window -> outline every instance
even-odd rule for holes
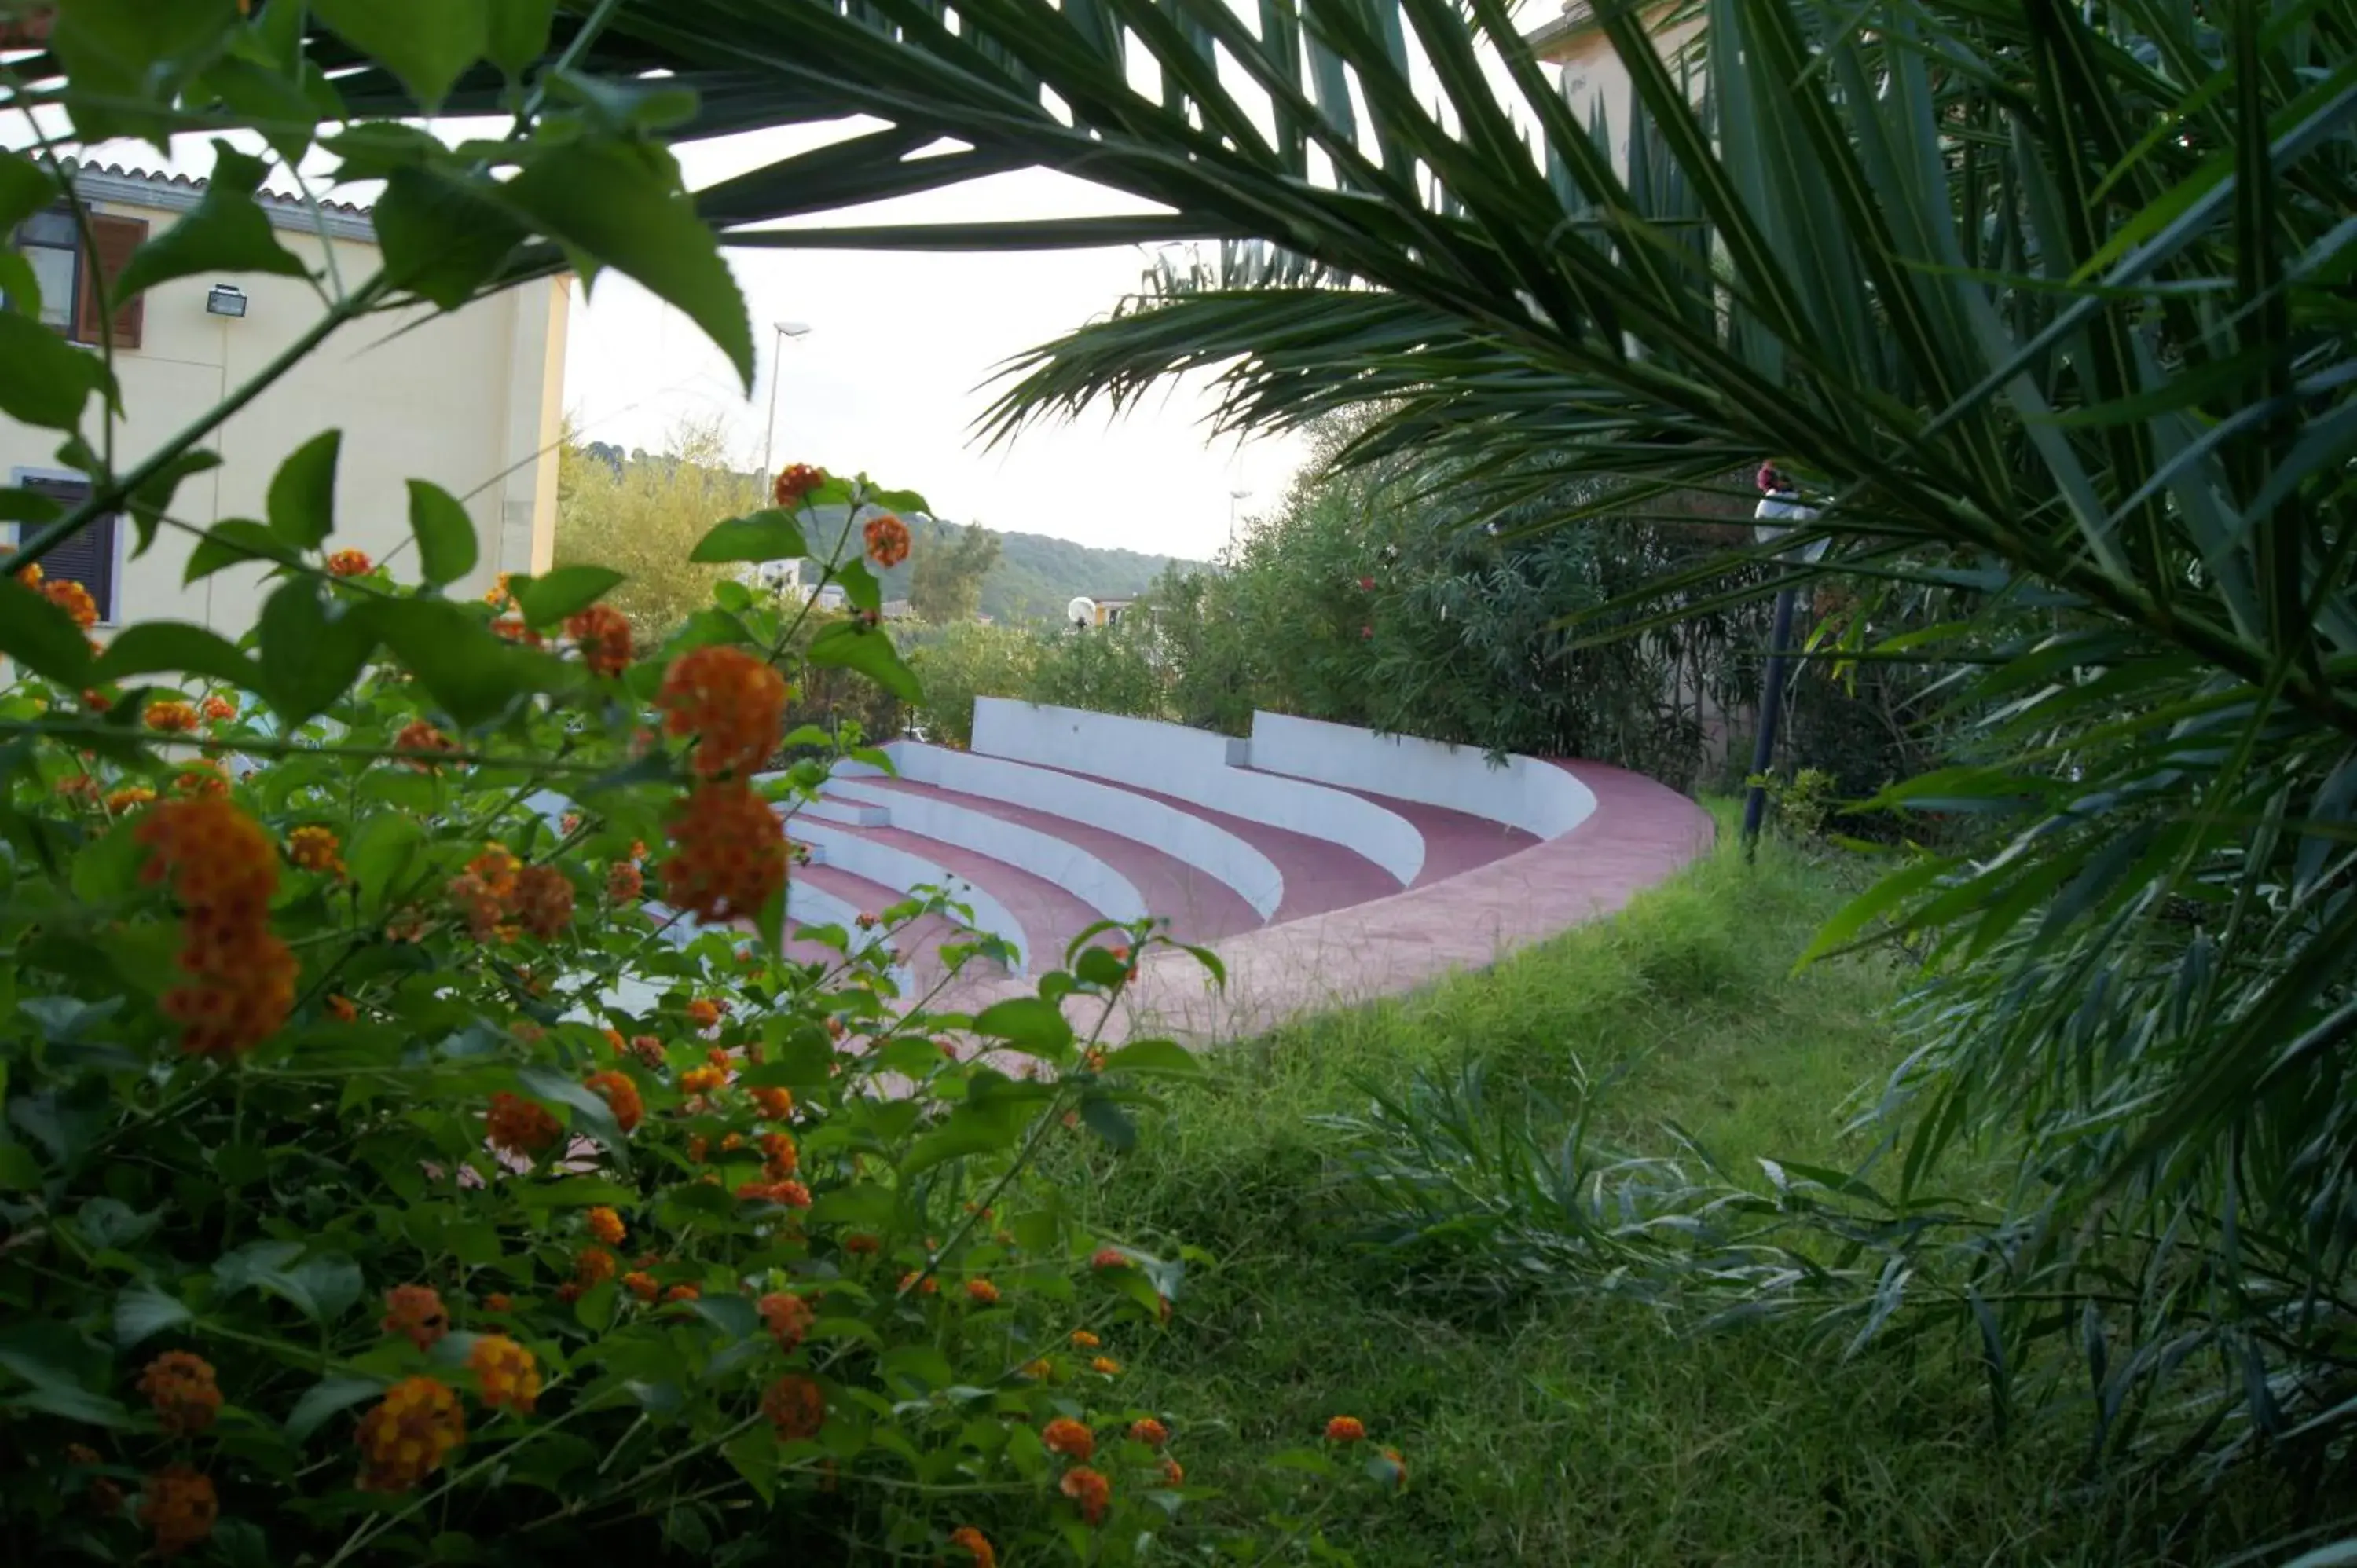
[[[47,578],[76,580],[91,594],[102,622],[112,623],[118,618],[114,596],[119,517],[108,516],[100,519],[42,557],[40,564]],[[48,498],[68,511],[82,503],[90,496],[90,486],[86,478],[30,476],[19,474],[13,482],[19,488]],[[19,534],[29,531],[28,526],[20,526]]]
[[[102,213],[86,213],[92,250],[85,252],[72,214],[59,208],[34,214],[16,231],[14,246],[30,265],[40,292],[40,318],[44,325],[81,343],[102,342],[99,291],[89,285],[91,274],[84,264],[87,255],[97,256],[99,274],[112,283],[147,235],[147,221]],[[135,298],[117,308],[111,335],[116,349],[139,348],[144,323],[144,299]]]

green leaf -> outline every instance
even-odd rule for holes
[[[808,556],[808,547],[791,512],[771,508],[739,518],[727,519],[713,526],[695,545],[688,558],[694,563],[763,562],[799,559]]]
[[[264,161],[216,138],[214,170],[197,206],[136,248],[110,289],[109,300],[117,306],[158,284],[199,274],[252,273],[300,277],[308,276],[305,264],[278,242],[266,215],[253,198],[267,168]]]
[[[547,626],[588,607],[625,580],[623,574],[606,567],[590,565],[560,567],[537,577],[514,576],[508,585],[529,625]]]
[[[338,1374],[325,1377],[303,1394],[285,1421],[285,1432],[290,1440],[301,1444],[336,1413],[380,1396],[387,1385],[381,1380]]]
[[[192,1319],[192,1314],[179,1300],[150,1285],[136,1285],[125,1289],[117,1294],[113,1314],[113,1334],[118,1348],[126,1349],[146,1338]]]
[[[350,605],[324,595],[316,581],[306,577],[281,585],[264,603],[258,628],[261,655],[259,688],[275,713],[289,725],[299,725],[329,708],[347,692],[375,649],[377,639],[369,607]]]
[[[921,701],[921,686],[915,673],[901,660],[888,633],[877,627],[868,627],[852,619],[826,625],[813,639],[807,656],[813,665],[851,669],[866,676],[906,703]]]
[[[1103,1069],[1107,1072],[1123,1071],[1174,1076],[1197,1076],[1202,1071],[1201,1062],[1194,1054],[1173,1041],[1149,1039],[1137,1041],[1114,1050],[1106,1058]]]
[[[598,1092],[553,1069],[530,1064],[517,1069],[517,1080],[523,1092],[536,1099],[560,1103],[573,1110],[575,1131],[585,1133],[600,1143],[626,1175],[629,1168],[627,1139],[616,1122],[609,1106]]]
[[[422,574],[427,583],[442,586],[473,571],[479,557],[475,524],[461,504],[436,485],[415,478],[408,480],[410,526],[417,542]]]
[[[137,536],[134,557],[144,554],[151,545],[158,523],[167,515],[177,489],[185,478],[221,467],[221,456],[210,448],[196,447],[178,454],[131,494],[128,510]]]
[[[231,519],[213,524],[192,551],[183,575],[184,586],[226,568],[262,560],[289,565],[300,564],[299,553],[263,524],[247,519]]]
[[[104,683],[143,674],[179,671],[225,682],[247,691],[262,690],[262,673],[253,660],[215,632],[187,623],[158,621],[135,624],[116,635],[88,673],[91,683]]]
[[[587,285],[597,265],[609,265],[632,277],[696,322],[736,367],[749,394],[755,365],[750,321],[741,292],[717,249],[716,237],[683,188],[676,163],[666,151],[653,145],[576,142],[545,149],[501,188],[505,198],[532,217],[542,231],[574,252]]]
[[[377,811],[364,816],[345,849],[346,871],[365,908],[374,908],[383,904],[392,889],[405,884],[411,866],[416,859],[425,838],[425,828],[415,818],[401,811]]]
[[[834,574],[834,580],[845,591],[846,601],[856,609],[872,612],[881,610],[881,585],[865,561],[856,559],[840,564]]]
[[[145,0],[78,0],[59,7],[51,43],[67,68],[68,101],[77,131],[86,143],[135,134],[163,144],[178,118],[168,112],[180,84],[215,57],[240,19],[235,0],[186,0],[178,5]]]
[[[748,1338],[759,1330],[759,1318],[753,1303],[740,1294],[703,1296],[687,1304],[692,1312],[708,1321],[732,1341]]]
[[[70,1422],[116,1428],[130,1428],[136,1423],[121,1402],[86,1390],[59,1369],[16,1350],[0,1350],[0,1367],[20,1377],[31,1387],[0,1400],[0,1409],[40,1411]]]
[[[13,231],[22,221],[52,204],[60,192],[54,177],[19,152],[0,153],[0,231]]]
[[[86,636],[64,610],[36,591],[24,585],[15,574],[0,573],[0,653],[16,660],[27,670],[76,691],[89,684],[92,660]]]
[[[90,396],[102,383],[104,364],[97,355],[70,346],[62,336],[22,314],[0,311],[0,413],[28,425],[68,431],[76,429]]]
[[[489,0],[486,52],[489,58],[511,78],[518,78],[542,55],[547,45],[555,0]]]
[[[497,718],[520,698],[534,692],[564,689],[576,680],[576,672],[553,657],[506,642],[462,608],[445,600],[421,599],[380,601],[368,607],[379,636],[436,703],[462,727],[471,727]]]
[[[1025,1054],[1054,1058],[1069,1054],[1075,1036],[1070,1024],[1054,1004],[1038,997],[1014,997],[992,1004],[975,1017],[973,1027],[977,1035],[1006,1041]]]
[[[918,513],[931,516],[931,509],[921,494],[910,489],[878,489],[868,492],[865,499],[869,505],[897,513]]]
[[[332,532],[334,521],[334,491],[340,444],[340,430],[328,430],[305,443],[282,463],[269,485],[266,510],[270,531],[299,551],[316,548]]]
[[[1090,1092],[1083,1096],[1079,1108],[1082,1122],[1118,1151],[1125,1153],[1135,1146],[1138,1135],[1135,1124],[1119,1104],[1107,1096]]]
[[[428,164],[393,168],[371,211],[391,279],[446,310],[454,310],[472,297],[495,274],[528,234],[511,210],[486,191],[450,171]]]
[[[353,47],[374,59],[398,77],[423,112],[432,114],[465,70],[483,56],[489,44],[486,8],[480,0],[313,0],[312,12]]]

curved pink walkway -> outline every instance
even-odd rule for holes
[[[1149,1035],[1203,1046],[1258,1036],[1305,1015],[1409,992],[1455,972],[1489,965],[1515,950],[1622,908],[1636,892],[1661,881],[1709,849],[1716,833],[1712,818],[1691,800],[1641,775],[1598,764],[1560,762],[1596,796],[1595,812],[1571,831],[1544,843],[1518,834],[1524,847],[1388,896],[1280,921],[1211,944],[1227,968],[1227,986],[1217,989],[1189,955],[1159,950],[1145,961],[1107,1031],[1109,1039]],[[1008,995],[1032,993],[1028,983],[1003,979],[963,981],[943,1002],[968,1010]],[[1076,1026],[1085,1027],[1081,1007],[1069,1009]]]

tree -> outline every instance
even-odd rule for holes
[[[569,437],[560,450],[555,564],[605,565],[625,573],[627,580],[611,600],[645,637],[665,636],[710,596],[712,585],[727,569],[689,561],[690,551],[714,521],[754,509],[758,502],[753,480],[730,470],[723,424],[716,418],[688,419],[673,426],[660,455],[637,454],[618,467],[609,456],[612,446],[584,447]]]
[[[939,627],[973,619],[980,607],[985,578],[998,561],[1001,548],[998,534],[971,523],[959,529],[937,531],[922,538],[912,552],[909,596],[913,611],[921,618]]]

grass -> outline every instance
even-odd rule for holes
[[[2067,1418],[1995,1436],[1976,1367],[1943,1340],[1843,1360],[1782,1322],[1696,1334],[1691,1320],[1632,1301],[1560,1295],[1464,1309],[1406,1289],[1397,1266],[1355,1244],[1334,1176],[1340,1135],[1313,1118],[1365,1110],[1368,1084],[1397,1090],[1417,1070],[1482,1065],[1493,1093],[1561,1096],[1583,1079],[1604,1083],[1601,1131],[1632,1152],[1674,1153],[1673,1120],[1733,1164],[1768,1154],[1835,1165],[1859,1152],[1841,1132],[1857,1090],[1877,1089],[1898,1054],[1879,1015],[1904,978],[1880,960],[1848,960],[1791,972],[1813,929],[1862,882],[1857,870],[1769,845],[1752,868],[1725,849],[1608,920],[1414,997],[1321,1017],[1222,1054],[1201,1083],[1176,1091],[1130,1155],[1071,1155],[1066,1191],[1103,1232],[1168,1249],[1184,1240],[1218,1259],[1194,1269],[1171,1329],[1153,1342],[1122,1347],[1125,1392],[1171,1423],[1192,1484],[1217,1489],[1212,1516],[1241,1525],[1282,1510],[1298,1483],[1272,1458],[1314,1442],[1329,1414],[1351,1413],[1405,1455],[1412,1484],[1397,1497],[1343,1487],[1290,1551],[1318,1536],[1369,1563],[1652,1564],[2187,1563],[2213,1561],[2241,1532],[2241,1516],[2087,1477],[2083,1434]]]

